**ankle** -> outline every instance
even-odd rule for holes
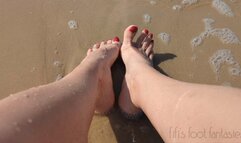
[[[137,75],[133,74],[126,73],[125,78],[129,89],[131,102],[134,103],[132,104],[138,108],[140,108],[139,99],[140,101],[139,97],[140,99],[139,94],[140,96],[139,90],[140,92],[139,87],[138,83],[139,84],[137,81],[138,79],[137,80]]]

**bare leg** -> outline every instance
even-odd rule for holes
[[[241,90],[239,89],[208,85],[192,84],[178,81],[162,75],[151,67],[147,59],[146,55],[136,50],[132,44],[132,40],[136,32],[130,32],[131,26],[125,30],[123,44],[121,48],[121,54],[126,67],[126,80],[130,95],[130,99],[135,106],[141,108],[145,113],[164,140],[166,142],[240,142],[241,122]],[[237,134],[232,137],[226,137],[222,134],[215,137],[212,133],[217,132],[220,134],[221,130],[226,131],[230,131],[232,134],[235,130]],[[196,133],[199,132],[198,137],[190,133]],[[203,131],[203,137],[199,134]],[[174,137],[173,133],[177,134]]]
[[[0,101],[0,143],[50,143],[65,143],[70,142],[74,143],[87,142],[88,131],[97,103],[100,109],[107,109],[107,106],[111,107],[113,105],[108,105],[103,108],[97,101],[101,99],[99,96],[101,89],[104,85],[106,79],[110,78],[110,67],[118,56],[119,50],[118,44],[107,44],[102,42],[98,48],[89,50],[87,56],[77,68],[60,81],[27,90],[6,98]]]

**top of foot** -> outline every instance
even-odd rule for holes
[[[121,48],[121,55],[124,62],[126,66],[130,65],[131,64],[135,64],[139,63],[143,64],[152,65],[153,58],[154,54],[153,49],[154,45],[154,41],[152,40],[153,36],[153,34],[151,33],[149,33],[149,31],[145,29],[143,30],[142,31],[140,35],[135,42],[134,40],[133,42],[134,37],[136,34],[138,30],[138,27],[134,25],[132,25],[125,29],[124,35],[123,44]]]
[[[123,44],[121,48],[121,55],[126,67],[126,73],[125,78],[122,85],[122,88],[119,99],[119,105],[122,112],[128,119],[138,119],[142,113],[141,109],[140,109],[135,101],[134,97],[139,95],[138,94],[134,89],[135,89],[134,85],[132,83],[132,79],[133,75],[137,75],[142,70],[143,66],[152,66],[153,55],[154,55],[153,51],[154,41],[152,40],[153,36],[154,35],[147,30],[145,28],[141,33],[137,39],[134,43],[133,39],[138,30],[137,26],[133,25],[132,25],[125,29]]]

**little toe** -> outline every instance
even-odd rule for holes
[[[93,51],[97,51],[95,50],[99,49],[100,45],[101,44],[98,43],[94,44],[94,45],[92,49]]]
[[[137,47],[141,47],[142,44],[144,40],[147,36],[149,32],[147,29],[143,29],[142,32],[138,38],[136,42],[137,43]]]
[[[138,30],[138,27],[136,25],[132,25],[128,27],[127,27],[125,31],[124,32],[123,44],[130,44],[128,45],[132,44],[133,39],[135,35]]]
[[[93,51],[92,48],[89,48],[87,51],[87,55],[88,55]]]
[[[147,57],[149,57],[151,53],[153,50],[154,45],[154,41],[152,39],[151,41],[147,48],[145,52]]]

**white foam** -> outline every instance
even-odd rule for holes
[[[192,47],[196,47],[201,45],[203,40],[202,37],[198,36],[199,37],[195,37],[191,42]]]
[[[182,9],[182,6],[180,5],[175,5],[171,8],[174,10],[179,11]]]
[[[184,5],[188,5],[186,6],[192,5],[198,3],[198,0],[183,0],[182,3]]]
[[[203,20],[205,27],[205,31],[209,31],[209,30],[213,29],[212,24],[216,21],[214,19],[208,18],[204,18]]]
[[[191,43],[192,47],[196,47],[201,45],[203,40],[209,37],[210,36],[219,38],[220,41],[224,44],[241,44],[241,42],[237,35],[231,30],[228,28],[214,28],[213,26],[214,20],[210,18],[204,18],[203,20],[205,27],[205,31],[200,34],[196,37],[192,39]]]
[[[76,21],[75,20],[71,20],[67,22],[69,23],[68,24],[69,28],[74,30],[78,28],[78,25]]]
[[[240,76],[241,74],[241,69],[239,63],[236,61],[231,52],[231,50],[227,49],[222,49],[217,51],[212,55],[214,56],[211,56],[209,61],[212,67],[213,71],[217,74],[219,74],[220,70],[222,66],[222,65],[227,64],[229,66],[228,69],[229,73],[232,75],[236,76]]]
[[[225,28],[221,29],[221,32],[217,35],[222,42],[226,44],[239,44],[241,43],[239,39],[234,32],[227,28]]]
[[[177,5],[174,5],[172,8],[173,10],[180,11],[182,8],[190,6],[195,4],[198,3],[199,0],[182,0],[181,4]]]
[[[160,33],[158,36],[162,41],[164,44],[169,44],[171,40],[171,36],[168,34],[164,32]]]
[[[54,61],[53,64],[55,67],[62,67],[63,65],[64,64],[60,61]]]
[[[213,0],[212,2],[212,6],[220,13],[229,17],[233,17],[234,15],[230,7],[222,0]]]
[[[145,22],[146,24],[151,22],[151,16],[149,14],[144,14],[143,17],[144,24]]]

